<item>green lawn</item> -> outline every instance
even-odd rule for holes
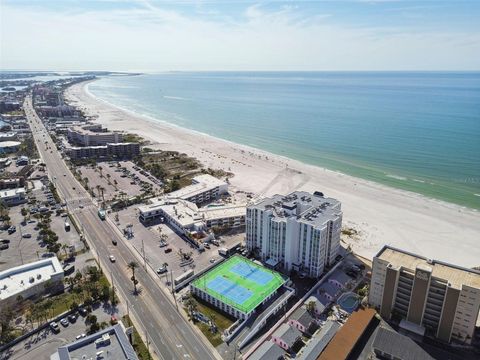
[[[211,333],[210,328],[207,324],[197,321],[195,323],[210,342],[215,348],[223,342],[221,336],[224,330],[228,328],[233,324],[235,320],[231,318],[224,314],[217,311],[208,304],[196,299],[192,299],[195,301],[197,311],[201,312],[201,313],[214,321],[217,327],[217,333]],[[188,313],[187,309],[184,310]]]
[[[255,308],[267,297],[279,288],[286,281],[279,273],[265,268],[243,257],[236,255],[223,262],[193,282],[192,285],[207,292],[211,296],[216,298],[223,302],[227,303],[240,311],[247,313]],[[214,288],[207,285],[218,276],[225,280],[233,283],[237,286],[242,287],[253,294],[241,304],[226,298]],[[230,270],[237,265],[246,266],[251,269],[254,274],[262,273],[272,278],[265,284],[261,284],[248,277],[243,277]]]

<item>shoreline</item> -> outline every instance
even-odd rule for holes
[[[179,151],[196,158],[207,167],[222,169],[236,174],[231,180],[232,190],[252,192],[259,196],[268,196],[277,193],[285,194],[295,190],[320,191],[341,201],[344,214],[344,226],[356,229],[359,233],[357,237],[347,239],[355,252],[370,258],[376,254],[385,243],[432,258],[471,267],[480,265],[480,248],[475,240],[480,237],[480,213],[474,209],[427,197],[423,195],[358,178],[335,171],[322,168],[248,146],[217,138],[194,130],[186,129],[163,120],[154,118],[121,108],[96,97],[88,91],[89,81],[74,85],[65,91],[65,96],[70,102],[85,111],[88,116],[99,115],[95,121],[113,130],[124,131],[138,134],[153,143],[148,147]],[[458,246],[452,250],[452,243]]]

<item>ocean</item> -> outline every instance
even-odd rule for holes
[[[480,72],[214,72],[172,72],[168,73],[106,77],[89,85],[90,92],[99,98],[117,106],[163,121],[218,137],[347,174],[471,208],[480,209]]]

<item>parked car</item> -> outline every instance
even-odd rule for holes
[[[51,324],[50,322],[50,326],[49,324],[51,330],[55,333],[59,333],[60,332],[60,328],[56,322],[52,322]]]
[[[112,263],[114,263],[116,260],[114,256],[112,255],[110,255],[109,258]]]
[[[60,324],[65,327],[68,327],[69,323],[69,321],[65,318],[64,318],[60,320]]]
[[[68,320],[72,323],[75,323],[77,319],[77,315],[73,314],[71,314],[68,316]]]
[[[83,334],[80,334],[76,336],[76,340],[78,340],[82,338],[86,337],[86,334],[82,333]]]
[[[21,236],[24,238],[30,238],[33,236],[29,233],[26,233]]]
[[[117,240],[116,239],[112,239],[112,244],[116,246],[117,244]]]
[[[1,243],[0,246],[0,250],[5,250],[9,248],[9,244],[7,244]]]
[[[172,249],[171,248],[167,248],[163,251],[166,253],[168,253],[172,252]]]
[[[2,239],[1,238],[0,243],[5,244],[9,244],[10,242],[10,240],[8,239]]]
[[[155,271],[159,274],[162,274],[167,272],[168,270],[166,266],[162,266],[160,267]]]
[[[88,312],[85,308],[79,308],[78,310],[79,314],[83,317],[87,316]]]
[[[14,226],[12,226],[8,228],[8,233],[11,234],[15,232],[16,232],[16,227]]]

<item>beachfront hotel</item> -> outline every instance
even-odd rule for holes
[[[89,124],[81,126],[74,126],[68,129],[67,130],[67,137],[70,143],[75,144],[82,146],[104,146],[108,144],[119,143],[123,142],[123,136],[121,133],[108,131],[108,129],[104,128],[99,124]]]
[[[479,321],[480,297],[480,272],[435,260],[430,259],[389,246],[384,246],[373,260],[371,284],[369,296],[369,302],[378,309],[382,317],[389,319],[393,317],[400,320],[400,327],[422,336],[426,333],[443,341],[448,342],[455,340],[466,343],[471,343],[474,331]]]
[[[342,220],[341,204],[337,199],[326,198],[319,191],[313,194],[297,191],[285,196],[278,194],[260,201],[247,207],[246,224],[246,240],[248,249],[257,253],[261,256],[263,262],[273,267],[280,265],[287,271],[294,270],[304,273],[309,277],[316,278],[322,274],[325,267],[332,264],[339,251]]]

